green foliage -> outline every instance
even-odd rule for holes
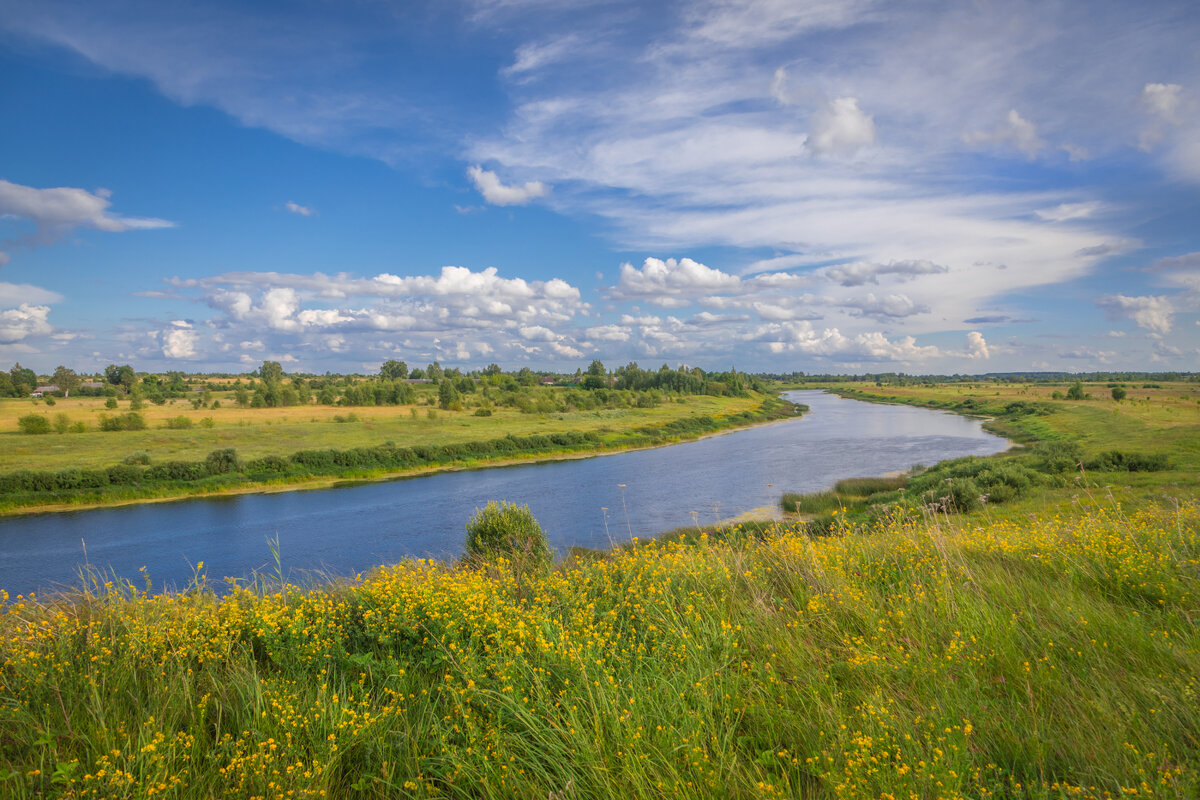
[[[209,473],[215,475],[233,473],[238,472],[242,467],[235,448],[225,448],[210,452],[204,461]]]
[[[181,415],[176,417],[170,418],[165,421],[164,426],[169,429],[182,430],[191,429],[194,425],[193,420],[189,417]]]
[[[850,478],[838,481],[835,485],[835,491],[839,494],[856,497],[864,497],[883,492],[891,492],[906,486],[908,482],[907,476],[895,476],[891,477],[872,477]]]
[[[47,417],[40,414],[32,413],[18,418],[18,427],[21,433],[28,434],[48,434],[51,430],[51,424]]]
[[[465,546],[468,559],[478,563],[491,562],[502,557],[521,569],[539,569],[548,565],[552,559],[544,532],[527,506],[491,501],[484,508],[478,509],[466,525],[467,534]]]
[[[1116,386],[1111,389],[1111,395],[1114,401],[1120,401],[1125,399],[1128,393],[1124,387]]]
[[[1067,392],[1065,397],[1069,400],[1081,400],[1085,399],[1084,389],[1081,381],[1077,380],[1072,383]]]
[[[379,375],[380,379],[390,381],[407,378],[408,374],[408,368],[406,363],[402,361],[392,360],[387,360],[381,367]]]
[[[135,411],[131,411],[124,414],[114,416],[100,415],[100,430],[108,432],[145,430],[147,425],[144,417]]]
[[[116,397],[111,396],[106,399],[105,404],[105,408],[110,409],[115,409],[119,406]]]
[[[462,406],[460,393],[453,380],[447,378],[440,381],[438,393],[438,403],[440,409],[447,410],[461,410]]]
[[[1093,458],[1087,459],[1084,463],[1084,468],[1091,471],[1108,472],[1150,472],[1165,471],[1172,467],[1166,454],[1147,454],[1112,450],[1104,452]]]

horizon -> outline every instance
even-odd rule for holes
[[[45,375],[61,364],[84,374],[126,362],[141,371],[244,374],[270,359],[292,374],[372,374],[387,359],[449,367],[572,372],[590,362],[687,365],[759,373],[958,375],[1188,372],[1200,359],[1200,10],[1187,2],[893,6],[868,0],[659,4],[489,0],[339,7],[210,1],[182,7],[132,0],[93,5],[70,0],[0,0],[0,150],[9,156],[0,166],[0,364],[20,363]]]

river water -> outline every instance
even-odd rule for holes
[[[0,519],[0,587],[12,596],[79,585],[79,565],[86,563],[142,585],[139,569],[144,567],[157,589],[186,586],[200,560],[210,581],[226,576],[244,577],[256,570],[273,574],[275,565],[268,540],[277,540],[283,569],[290,579],[315,570],[350,575],[409,557],[449,558],[461,554],[465,524],[475,509],[494,499],[529,505],[556,549],[574,545],[598,548],[698,522],[701,526],[777,503],[783,491],[811,492],[828,488],[842,478],[874,475],[968,455],[986,455],[1006,449],[1008,442],[982,430],[980,422],[945,412],[848,400],[816,391],[795,391],[785,397],[811,407],[804,417],[671,446],[586,459],[456,472],[325,489],[190,500]]]

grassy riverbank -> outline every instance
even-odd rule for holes
[[[533,415],[510,409],[494,409],[486,416],[414,406],[347,410],[324,407],[202,410],[212,424],[171,428],[173,409],[149,411],[147,430],[30,435],[9,434],[8,465],[22,467],[0,473],[0,514],[90,507],[208,495],[323,487],[339,480],[370,480],[442,470],[571,457],[661,445],[791,416],[800,410],[769,395],[750,393],[744,397],[684,396],[652,408],[623,407]],[[100,414],[101,401],[84,398],[78,401]],[[10,417],[18,401],[6,401]],[[113,456],[128,451],[116,464]]]
[[[151,598],[132,586],[104,586],[71,597],[10,599],[0,616],[0,797],[167,797],[754,798],[1193,798],[1200,795],[1200,528],[1192,425],[1179,413],[1148,405],[1126,411],[1125,439],[1115,440],[1089,400],[997,421],[1040,441],[1076,445],[1082,462],[1118,449],[1170,459],[1170,468],[1153,472],[1069,470],[1015,498],[960,514],[944,503],[898,504],[857,524],[841,512],[819,537],[808,523],[742,525],[570,558],[547,573],[516,578],[508,567],[406,562],[354,581],[306,587],[242,586],[221,599],[208,590],[202,572],[187,592]],[[898,490],[893,484],[861,480],[849,488],[868,497]],[[913,403],[955,399],[912,395]],[[1021,451],[985,462],[1032,457]]]
[[[1200,790],[1200,658],[1194,621],[1200,610],[1200,513],[1194,503],[1133,513],[1087,496],[1022,521],[932,517],[893,521],[874,529],[812,540],[801,528],[776,527],[761,539],[737,534],[644,546],[561,566],[547,577],[517,585],[506,573],[414,562],[387,569],[359,583],[274,592],[245,589],[219,601],[203,590],[151,598],[132,590],[60,600],[14,602],[0,617],[0,791],[6,797],[765,797],[873,798],[880,797],[1195,797]]]

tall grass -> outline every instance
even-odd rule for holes
[[[1200,607],[1200,509],[1187,505],[1126,515],[1118,505],[1095,505],[1015,523],[935,516],[894,518],[874,529],[812,540],[801,525],[648,544],[567,563],[519,591],[512,573],[419,561],[399,564],[352,584],[238,588],[219,600],[199,577],[190,591],[151,598],[135,587],[98,584],[74,597],[10,600],[0,619],[0,797],[404,797],[519,798],[701,797],[927,798],[1196,797],[1200,790],[1200,651],[1195,624]]]

